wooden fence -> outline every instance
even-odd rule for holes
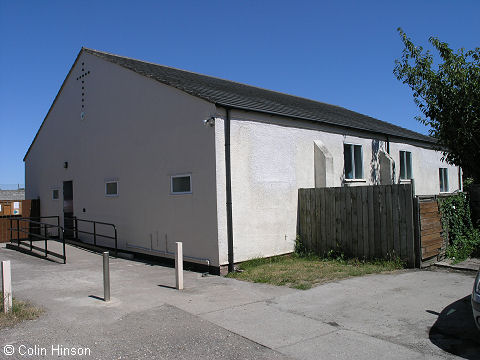
[[[384,258],[392,256],[396,256],[407,262],[408,267],[414,267],[419,246],[415,242],[417,230],[414,225],[414,200],[411,183],[390,185],[327,188],[299,189],[298,210],[298,232],[301,240],[306,249],[322,256],[327,254],[329,250],[337,250],[342,252],[347,256],[363,258]]]
[[[420,252],[419,256],[423,265],[434,262],[444,257],[446,248],[447,238],[443,236],[443,230],[437,197],[417,197],[415,200],[417,204],[416,220],[419,231]]]
[[[10,241],[10,218],[32,217],[36,217],[40,216],[40,205],[39,200],[20,200],[14,202],[20,202],[19,206],[20,210],[21,210],[19,214],[12,215],[11,212],[4,211],[0,216],[0,242],[6,242]],[[14,240],[18,234],[13,234]],[[28,226],[24,224],[19,227],[25,227]],[[6,207],[4,204],[3,208],[5,211]]]

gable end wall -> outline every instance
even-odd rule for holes
[[[182,241],[187,261],[203,263],[208,259],[213,266],[218,265],[217,226],[216,221],[215,148],[214,129],[204,126],[203,121],[215,112],[214,105],[88,54],[82,53],[44,123],[25,160],[26,198],[40,198],[42,215],[63,215],[62,182],[72,180],[74,193],[74,215],[82,218],[115,223],[118,229],[119,248],[156,255],[174,251],[175,242]],[[170,195],[170,175],[192,174],[192,194]],[[105,180],[119,180],[119,197],[105,197]],[[82,62],[85,70],[91,72],[84,79],[83,98],[81,86]],[[60,200],[52,200],[52,189],[60,189]],[[85,119],[81,120],[82,102]],[[68,162],[68,168],[64,169],[64,162]]]

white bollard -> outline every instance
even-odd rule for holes
[[[2,261],[1,264],[2,289],[3,297],[4,311],[6,315],[11,309],[12,307],[12,295],[11,276],[11,272],[10,261]]]
[[[181,290],[183,289],[183,249],[182,242],[176,242],[175,262],[176,284],[176,289]]]

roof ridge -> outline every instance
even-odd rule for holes
[[[247,98],[257,103],[249,110],[256,111],[274,113],[278,115],[291,116],[308,120],[319,121],[329,124],[354,128],[398,137],[413,139],[430,143],[434,143],[435,139],[430,136],[418,132],[341,106],[335,105],[312,99],[235,81],[169,66],[94,49],[82,47],[83,51],[138,73],[143,76],[148,77],[202,99],[219,105],[234,106],[240,106],[240,102],[244,104]],[[168,73],[177,78],[172,84],[172,79],[155,73],[155,71]],[[151,66],[154,68],[140,71],[134,64]],[[280,110],[274,112],[272,106],[282,107],[289,110],[288,114]],[[232,97],[231,101],[225,102],[226,98],[221,96],[226,94],[224,88]],[[187,83],[192,82],[195,86]],[[351,122],[350,126],[346,123]]]
[[[95,52],[112,56],[144,63],[162,67],[179,71],[201,76],[206,77],[212,78],[236,84],[244,86],[256,88],[261,90],[288,96],[293,97],[300,99],[314,102],[330,106],[337,107],[341,109],[350,111],[355,112],[346,108],[339,105],[327,103],[322,101],[309,98],[292,94],[285,92],[265,88],[260,86],[244,83],[237,81],[227,79],[216,76],[204,74],[198,72],[182,69],[167,65],[160,64],[149,61],[142,60],[125,56],[98,50],[84,47],[81,48],[91,52]],[[372,116],[361,114],[362,115],[371,117]],[[378,120],[378,119],[372,117],[373,119]]]

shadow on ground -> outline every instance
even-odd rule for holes
[[[447,352],[467,359],[480,359],[480,333],[477,329],[474,323],[469,295],[451,304],[444,308],[431,328],[429,334],[430,341],[435,345]]]

